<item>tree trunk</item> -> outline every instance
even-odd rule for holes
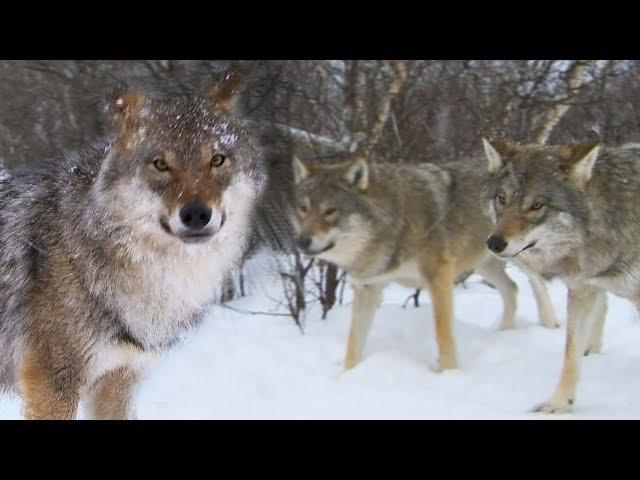
[[[536,137],[535,142],[540,145],[544,145],[548,140],[553,130],[567,112],[571,105],[565,101],[554,106],[548,111],[544,118],[540,131]],[[570,68],[569,73],[567,98],[569,100],[575,96],[585,82],[589,67],[591,62],[583,60],[577,60]]]
[[[397,95],[405,84],[407,79],[407,71],[406,66],[403,61],[396,60],[390,62],[395,74],[395,76],[388,86],[387,90],[384,95],[379,105],[375,122],[369,132],[366,144],[363,150],[363,155],[367,156],[372,150],[378,142],[382,134],[385,125],[388,119],[393,98]]]

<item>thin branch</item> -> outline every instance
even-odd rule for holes
[[[220,304],[219,306],[239,313],[251,315],[262,315],[273,316],[288,317],[292,316],[288,313],[268,312],[260,311],[253,311],[235,308],[230,306],[226,304]]]

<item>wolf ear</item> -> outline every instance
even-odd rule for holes
[[[205,92],[205,96],[213,106],[222,108],[229,111],[233,111],[237,103],[239,91],[242,89],[246,82],[246,76],[237,70],[230,70],[225,73],[220,81],[208,88]]]
[[[293,160],[293,164],[294,182],[296,185],[300,183],[308,177],[310,173],[310,169],[308,165],[298,157],[294,155]]]
[[[565,171],[568,171],[570,180],[579,188],[583,189],[590,179],[593,173],[593,169],[602,147],[601,143],[597,139],[586,143],[568,146],[563,149],[562,156],[566,163]]]
[[[106,109],[115,128],[121,145],[125,148],[130,148],[132,138],[135,138],[137,132],[141,127],[145,109],[148,103],[147,98],[142,94],[132,91],[116,91],[107,98]]]
[[[369,166],[367,161],[364,157],[359,157],[350,164],[345,172],[344,177],[350,184],[355,186],[362,191],[364,191],[368,188],[369,182]]]
[[[137,92],[127,90],[116,92],[109,96],[107,103],[107,109],[114,120],[118,123],[128,123],[134,121],[140,117],[141,112],[147,101],[143,95]]]
[[[485,154],[488,160],[488,169],[490,174],[495,174],[499,172],[504,165],[505,161],[505,157],[516,152],[518,148],[518,143],[502,139],[490,139],[484,136],[482,140]]]
[[[498,172],[502,168],[503,164],[502,158],[500,154],[496,148],[492,144],[488,139],[483,137],[482,140],[485,154],[488,160],[488,167],[489,173],[494,174]]]

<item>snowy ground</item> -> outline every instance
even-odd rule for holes
[[[324,322],[315,308],[308,313],[304,335],[287,317],[246,314],[215,306],[204,325],[181,347],[172,352],[155,368],[139,390],[137,413],[140,419],[422,419],[597,418],[640,418],[640,325],[635,308],[626,301],[611,296],[602,354],[585,358],[575,413],[553,417],[526,412],[551,394],[558,378],[563,357],[565,289],[559,281],[550,284],[551,295],[563,327],[552,331],[538,326],[535,304],[526,278],[515,268],[508,269],[520,288],[516,331],[496,331],[501,306],[498,294],[473,275],[467,281],[467,288],[458,286],[455,295],[456,331],[461,370],[437,374],[432,370],[436,357],[433,319],[428,296],[423,294],[421,307],[400,307],[410,291],[393,285],[386,291],[384,302],[376,317],[362,363],[349,373],[341,370],[350,318],[350,304],[334,308]],[[277,284],[271,280],[269,292],[255,286],[252,296],[230,303],[231,308],[245,310],[269,310]],[[0,418],[19,418],[19,405],[16,399],[0,399]]]

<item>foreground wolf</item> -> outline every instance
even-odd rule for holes
[[[0,182],[0,382],[2,389],[20,391],[25,418],[73,419],[82,399],[91,418],[132,418],[134,389],[151,361],[167,351],[202,317],[216,290],[216,286],[242,255],[254,202],[265,184],[260,150],[249,133],[231,112],[239,77],[231,76],[205,98],[155,100],[130,91],[115,96],[107,107],[113,119],[113,134],[93,147]]]
[[[294,157],[294,171],[296,184],[297,214],[294,220],[298,246],[305,254],[335,263],[346,270],[355,286],[352,324],[344,368],[353,368],[360,359],[371,324],[385,285],[393,281],[412,288],[429,288],[434,306],[440,369],[457,369],[456,351],[453,334],[453,287],[456,279],[471,271],[476,271],[497,288],[505,305],[500,327],[507,328],[513,327],[516,304],[517,285],[504,273],[504,264],[489,255],[484,244],[492,226],[490,218],[482,208],[483,167],[467,164],[405,166],[393,164],[370,164],[363,158],[332,166],[316,166]]]
[[[568,288],[567,340],[564,365],[560,382],[552,398],[534,409],[543,412],[568,412],[573,405],[579,376],[581,355],[600,350],[606,307],[606,291],[629,299],[640,308],[640,203],[637,196],[640,191],[640,163],[639,150],[631,148],[605,148],[597,141],[565,146],[549,146],[521,145],[513,141],[483,139],[492,178],[488,184],[487,199],[491,203],[497,224],[487,242],[489,249],[502,259],[521,261],[544,275],[562,277]]]

